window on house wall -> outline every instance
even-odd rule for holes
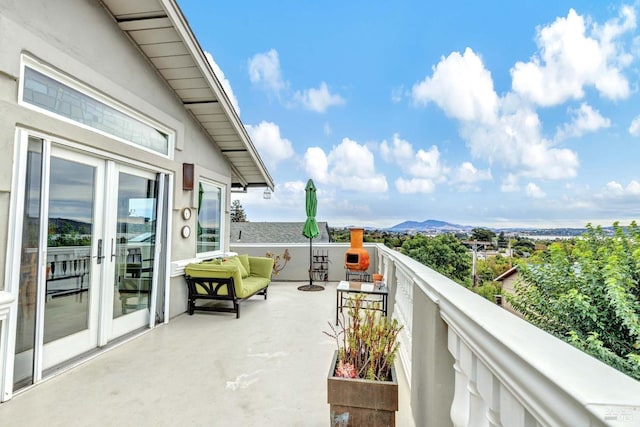
[[[20,100],[26,105],[86,127],[115,138],[123,142],[132,144],[169,157],[172,148],[173,132],[167,130],[136,113],[81,84],[42,65],[42,69],[36,69],[37,65],[28,60],[29,64],[24,66]]]
[[[205,255],[222,250],[222,227],[224,215],[224,192],[222,186],[200,180],[198,187],[197,247],[197,251],[198,255]]]

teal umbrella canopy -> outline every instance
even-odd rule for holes
[[[306,186],[305,190],[306,196],[306,210],[307,218],[304,225],[302,233],[306,238],[313,239],[319,235],[319,230],[315,216],[317,212],[317,205],[316,188],[312,180],[309,179]]]

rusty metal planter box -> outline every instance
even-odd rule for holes
[[[327,398],[330,405],[330,423],[331,427],[365,426],[370,427],[395,426],[395,416],[398,409],[398,385],[395,370],[392,366],[390,381],[376,381],[361,379],[353,379],[334,377],[338,351],[335,351],[328,376],[327,389]]]

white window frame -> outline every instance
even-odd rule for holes
[[[94,132],[161,157],[172,159],[175,148],[176,135],[175,131],[148,117],[143,115],[124,104],[103,94],[87,85],[29,56],[21,54],[20,81],[18,93],[18,104],[24,107]],[[133,119],[157,130],[167,135],[167,153],[165,154],[96,128],[32,104],[24,100],[25,67],[30,68],[109,107],[119,111]]]
[[[195,217],[196,221],[194,233],[195,239],[195,251],[197,259],[205,259],[220,256],[224,253],[225,232],[226,216],[226,185],[209,179],[200,178],[197,182],[198,186],[194,190],[196,213]],[[219,249],[212,251],[198,252],[198,245],[199,243],[197,231],[197,227],[199,219],[199,213],[197,204],[199,187],[201,183],[217,187],[220,191],[220,197],[219,214],[220,218],[219,241]]]

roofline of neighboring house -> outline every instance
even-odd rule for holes
[[[517,268],[518,266],[516,265],[511,268],[493,280],[496,281],[500,281],[504,280],[517,272]]]

